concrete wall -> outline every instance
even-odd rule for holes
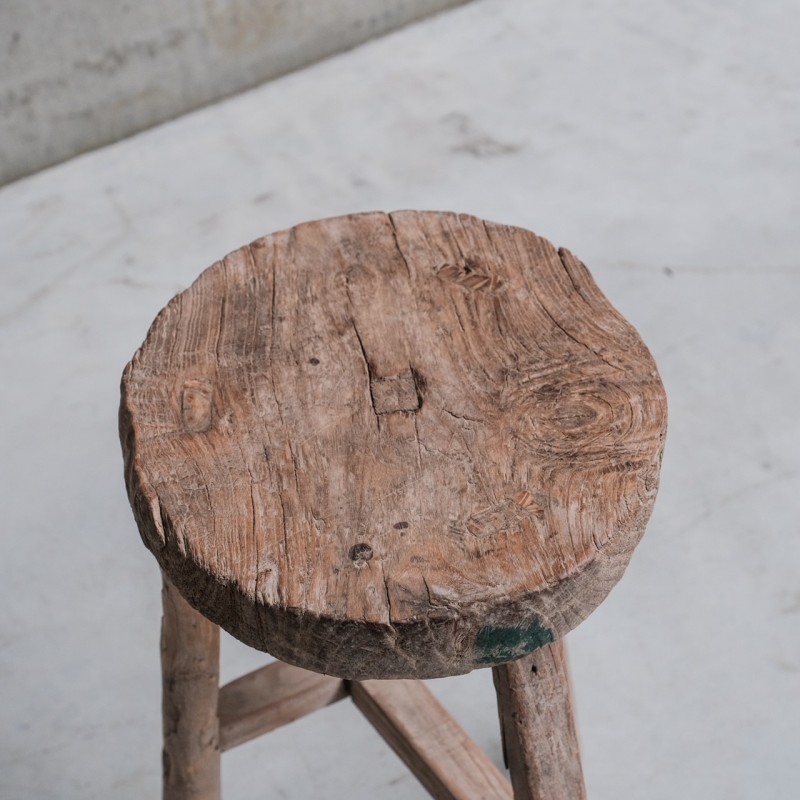
[[[466,1],[462,0],[137,0],[1,0],[0,5],[0,184],[112,141],[347,48],[426,15]]]

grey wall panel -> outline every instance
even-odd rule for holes
[[[357,44],[426,15],[460,4],[466,0],[138,0],[0,0],[0,185],[44,167],[115,140]]]

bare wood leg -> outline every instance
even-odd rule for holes
[[[163,691],[162,704],[164,746],[163,753],[163,800],[220,800],[220,759],[218,715],[219,673],[219,628],[193,609],[164,575],[162,596],[163,608],[161,651]]]
[[[565,645],[560,641],[541,648],[525,658],[493,669],[506,762],[510,770],[515,800],[586,800],[576,729],[572,709],[570,685]]]

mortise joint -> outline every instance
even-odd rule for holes
[[[396,412],[417,412],[421,407],[422,403],[421,392],[424,382],[421,376],[413,370],[409,369],[395,376],[381,377],[370,375],[370,389],[373,406],[376,414],[384,414]]]

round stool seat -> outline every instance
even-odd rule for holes
[[[120,421],[128,491],[143,539],[170,580],[196,609],[240,640],[291,664],[347,678],[438,677],[511,661],[565,634],[590,613],[620,578],[649,518],[656,492],[666,423],[666,400],[653,360],[635,330],[609,305],[580,261],[528,231],[453,213],[362,214],[313,222],[256,240],[213,265],[161,312],[123,375]]]

